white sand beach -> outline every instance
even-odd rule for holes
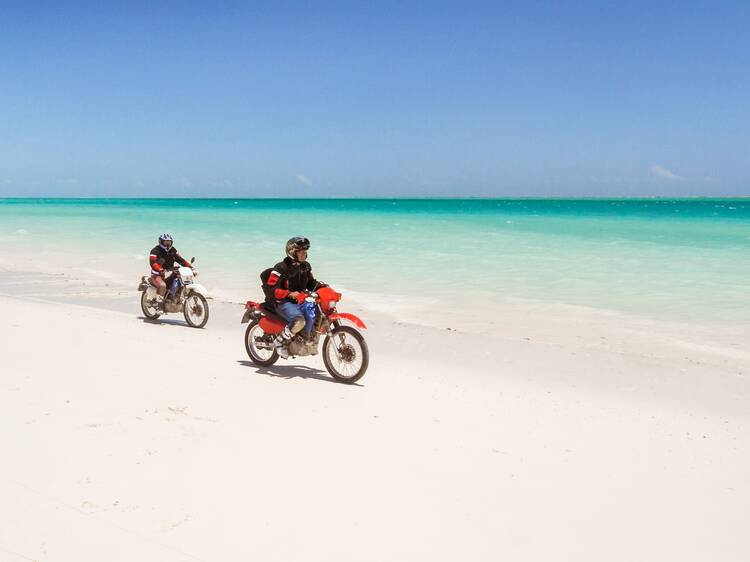
[[[509,310],[476,330],[417,325],[343,301],[342,308],[363,315],[372,366],[359,385],[333,383],[318,356],[281,363],[263,370],[250,363],[242,345],[241,305],[214,301],[207,329],[189,329],[177,314],[155,323],[142,320],[135,288],[86,287],[64,278],[4,269],[0,290],[2,452],[0,560],[62,561],[389,560],[748,560],[750,548],[744,535],[750,495],[750,384],[750,349],[746,331],[675,325],[584,310]]]

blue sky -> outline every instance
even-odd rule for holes
[[[29,2],[3,3],[0,30],[0,195],[21,196],[529,196],[750,195],[750,3],[746,2],[381,2],[374,3],[126,2]]]

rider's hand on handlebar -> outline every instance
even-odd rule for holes
[[[288,294],[288,298],[289,298],[293,300],[299,304],[303,303],[306,297],[307,296],[305,292],[295,291],[293,291]]]

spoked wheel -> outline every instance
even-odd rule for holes
[[[184,305],[184,317],[189,326],[196,328],[201,328],[205,326],[209,317],[209,311],[206,299],[201,294],[193,292],[187,298]]]
[[[245,334],[245,342],[246,350],[253,363],[262,366],[269,366],[275,363],[279,357],[272,344],[269,340],[271,340],[260,326],[259,320],[255,319],[249,324]]]
[[[142,311],[145,317],[152,320],[157,319],[161,315],[161,311],[159,307],[155,297],[151,298],[147,297],[147,291],[142,291],[141,304]]]
[[[355,329],[349,326],[337,326],[325,340],[323,346],[323,360],[328,371],[337,381],[350,384],[359,380],[366,372],[369,362],[369,353],[367,345],[362,335]]]

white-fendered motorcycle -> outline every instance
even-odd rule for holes
[[[189,326],[196,328],[203,328],[209,319],[208,292],[204,286],[195,282],[198,272],[190,267],[174,266],[165,277],[167,291],[164,297],[158,295],[156,287],[152,284],[150,276],[143,276],[137,290],[141,291],[141,308],[144,315],[147,319],[154,320],[166,313],[183,313],[185,320]],[[191,258],[192,264],[196,258]]]

